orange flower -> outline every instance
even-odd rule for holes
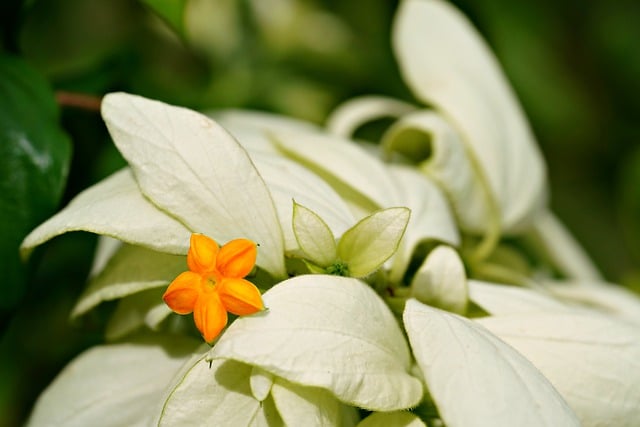
[[[206,341],[210,344],[227,324],[227,311],[237,315],[245,315],[252,314],[264,309],[260,293],[256,286],[243,278],[253,269],[257,254],[256,243],[246,239],[232,240],[220,248],[215,241],[201,234],[192,234],[187,259],[189,271],[181,273],[169,286],[163,297],[166,304],[177,314],[188,314],[193,312],[196,326]]]

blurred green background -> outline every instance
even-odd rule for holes
[[[398,1],[280,0],[2,0],[0,10],[0,216],[2,239],[0,268],[5,279],[0,286],[0,425],[21,425],[36,397],[70,358],[83,349],[102,340],[101,311],[70,325],[67,314],[84,286],[96,237],[78,232],[60,237],[36,251],[27,264],[21,264],[15,250],[26,233],[69,201],[76,194],[124,164],[108,137],[92,99],[111,91],[122,90],[194,108],[236,107],[268,110],[322,122],[334,106],[355,95],[378,94],[413,100],[400,78],[390,47],[389,30]],[[640,290],[640,46],[640,3],[634,0],[551,1],[459,0],[453,2],[473,21],[495,51],[524,106],[549,165],[552,207],[590,254],[607,279]]]

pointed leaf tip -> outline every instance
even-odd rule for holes
[[[308,259],[320,267],[326,267],[335,261],[337,256],[337,248],[335,238],[332,232],[328,226],[319,215],[304,206],[299,204],[294,201],[293,212],[293,230],[297,241],[300,248]]]
[[[263,249],[258,253],[257,264],[276,277],[285,277],[283,234],[269,190],[243,147],[222,127],[205,116],[194,111],[133,95],[116,93],[105,96],[102,107],[102,115],[114,142],[131,167],[142,193],[158,207],[178,219],[188,227],[223,242],[242,236],[259,243]]]
[[[349,275],[353,277],[363,277],[373,272],[395,253],[405,232],[412,211],[405,207],[395,207],[378,211],[364,218],[350,229],[346,231],[339,241],[337,249],[339,259],[347,264],[349,269]]]

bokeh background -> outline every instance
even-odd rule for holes
[[[223,108],[248,108],[278,112],[322,123],[330,111],[343,100],[357,95],[380,94],[412,101],[412,96],[401,80],[391,51],[389,33],[398,1],[281,0],[1,0],[0,5],[0,225],[2,282],[0,289],[0,426],[22,425],[37,395],[72,357],[85,348],[102,340],[103,315],[108,306],[72,324],[67,317],[85,283],[96,239],[90,234],[74,233],[56,238],[35,252],[27,264],[21,263],[15,251],[23,236],[82,190],[125,164],[112,145],[96,109],[96,99],[110,91],[122,90],[198,109]],[[548,163],[552,208],[585,247],[607,279],[640,290],[640,6],[636,0],[551,1],[455,0],[455,4],[470,18],[494,50],[523,105]],[[50,142],[59,170],[36,180],[24,162],[7,160],[17,156],[11,136],[18,130]]]

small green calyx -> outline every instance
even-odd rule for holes
[[[347,264],[341,261],[335,261],[334,263],[328,266],[325,270],[327,274],[332,275],[348,277],[349,275],[349,268]]]

